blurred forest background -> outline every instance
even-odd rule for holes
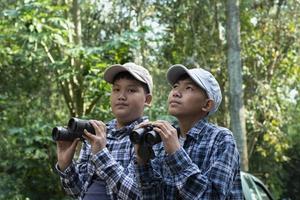
[[[182,63],[190,67],[199,66],[211,71],[219,81],[223,92],[224,98],[219,111],[212,121],[227,127],[231,126],[229,104],[228,42],[226,38],[227,28],[227,2],[215,0],[87,0],[0,0],[0,7],[0,195],[0,199],[68,199],[61,188],[58,176],[53,168],[56,162],[56,146],[51,137],[52,128],[57,125],[65,125],[71,116],[107,121],[112,119],[109,103],[110,86],[102,80],[104,69],[111,64],[132,61],[147,67],[154,77],[155,89],[153,106],[145,113],[153,120],[167,114],[166,107],[167,94],[170,88],[166,82],[165,73],[171,64]],[[300,0],[241,0],[239,5],[240,25],[241,66],[244,113],[247,141],[248,171],[260,177],[268,186],[277,199],[287,198],[300,199],[300,74]]]

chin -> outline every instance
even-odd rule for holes
[[[168,112],[169,114],[175,117],[181,114],[180,113],[180,112],[177,111],[173,109],[169,109]]]
[[[130,114],[131,113],[123,112],[116,112],[115,115],[116,118],[126,118],[127,117],[128,118]]]

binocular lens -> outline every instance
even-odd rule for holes
[[[84,120],[76,118],[75,119],[74,117],[69,120],[67,128],[61,127],[54,127],[52,131],[52,139],[55,141],[61,140],[66,141],[72,141],[77,138],[82,138],[82,136],[84,133],[84,129],[85,129],[89,132],[95,135],[95,131],[92,125],[93,124],[90,124],[88,120]]]
[[[159,134],[154,131],[152,126],[147,126],[145,127],[139,128],[135,130],[132,131],[129,137],[130,137],[131,142],[135,144],[140,144],[145,143],[151,146],[160,142],[161,142],[161,138]]]
[[[71,140],[73,139],[69,137],[69,132],[66,128],[60,127],[54,127],[52,131],[52,137],[54,141],[61,140]]]
[[[79,133],[83,134],[84,129],[85,129],[92,134],[96,135],[95,134],[95,131],[93,127],[89,122],[88,120],[84,120],[76,118],[71,118],[68,123],[68,127],[70,131],[78,134]]]
[[[71,118],[68,123],[68,128],[73,131],[76,130],[76,119],[75,118]]]
[[[142,135],[138,132],[140,131],[134,131],[130,134],[129,138],[130,136],[130,139],[133,144],[139,144],[141,142],[142,138]]]
[[[161,142],[161,138],[159,134],[157,132],[153,131],[149,131],[149,133],[148,131],[146,135],[145,133],[145,139],[146,143],[147,143],[152,146],[153,145],[158,143]]]

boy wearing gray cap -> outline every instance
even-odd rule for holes
[[[134,173],[131,162],[134,150],[129,138],[129,134],[135,126],[144,121],[148,121],[147,117],[143,117],[144,108],[150,104],[152,99],[152,87],[153,89],[152,77],[146,69],[133,63],[127,63],[123,65],[113,65],[106,70],[104,74],[104,78],[107,82],[112,84],[112,89],[110,99],[111,106],[115,119],[105,124],[101,121],[89,120],[95,131],[95,136],[85,130],[84,135],[85,139],[82,146],[78,160],[74,162],[73,158],[78,140],[72,142],[66,141],[57,141],[57,154],[58,160],[56,168],[60,176],[63,187],[67,194],[78,199],[88,200],[103,199],[101,200],[112,199],[138,199],[138,191],[132,177]]]
[[[178,64],[173,66],[168,70],[167,75],[168,81],[173,87],[168,96],[168,112],[177,118],[179,123],[180,133],[169,123],[165,121],[157,121],[150,123],[154,126],[154,130],[160,135],[162,142],[154,146],[155,158],[150,161],[141,155],[137,155],[136,160],[136,172],[141,191],[142,199],[169,199],[167,200],[180,199],[243,199],[242,189],[240,175],[239,155],[234,138],[230,130],[212,124],[207,122],[207,117],[215,113],[220,105],[222,98],[221,91],[218,83],[212,74],[205,70],[200,68],[188,69],[182,65]],[[140,126],[148,126],[150,122],[144,122]],[[137,153],[139,146],[135,145]]]

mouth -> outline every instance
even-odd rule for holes
[[[121,103],[116,103],[115,106],[118,107],[127,107],[128,105],[129,104]]]
[[[172,101],[169,101],[169,105],[172,105],[170,106],[175,105],[179,105],[181,103],[179,102],[174,100],[170,100]]]

